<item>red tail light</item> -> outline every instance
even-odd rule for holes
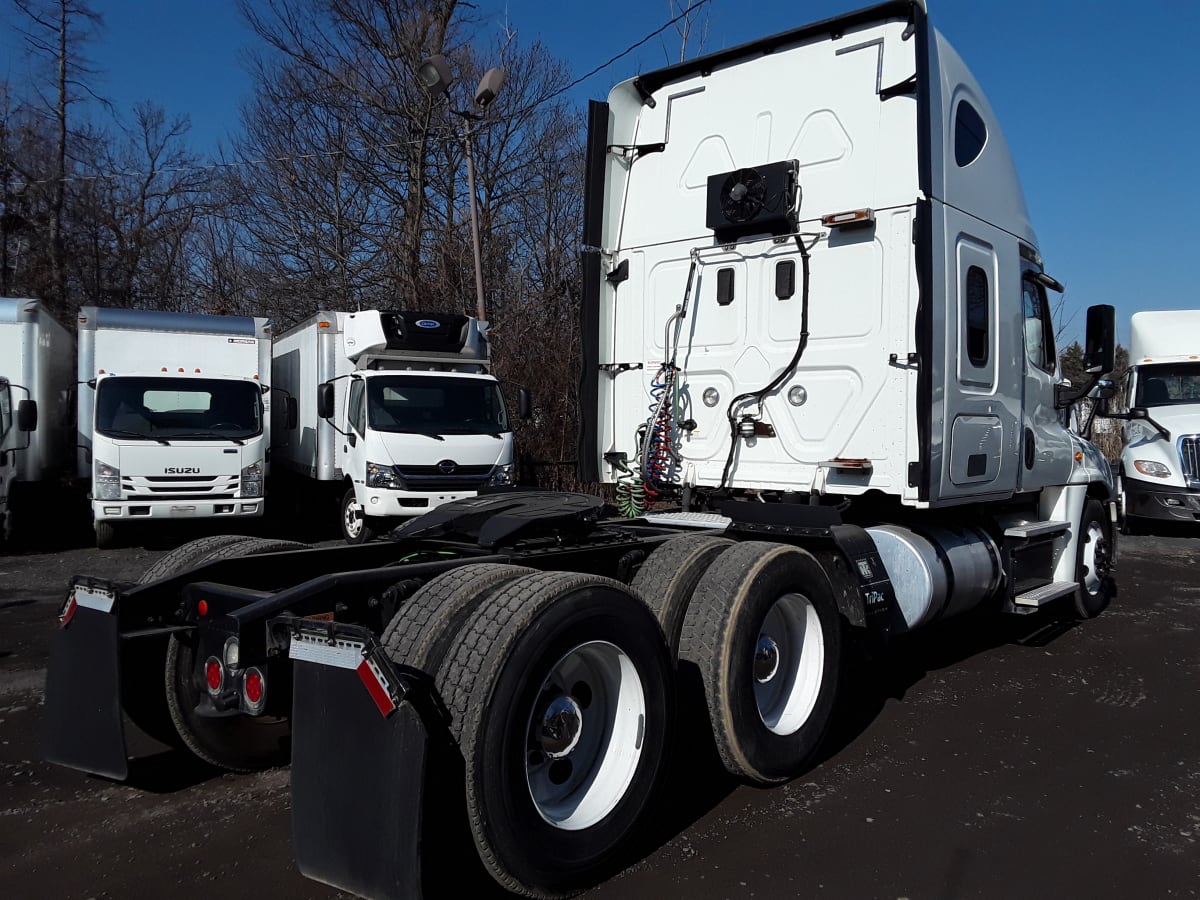
[[[262,700],[264,687],[262,675],[257,670],[252,670],[246,674],[245,683],[245,691],[247,700],[252,704],[257,704]]]
[[[207,686],[210,693],[215,696],[219,693],[222,687],[224,679],[224,672],[221,662],[215,657],[209,657],[205,665],[205,674]]]

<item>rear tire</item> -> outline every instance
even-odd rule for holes
[[[250,536],[234,535],[214,535],[185,543],[161,557],[146,570],[137,580],[137,584],[145,584],[167,578],[194,566],[194,561],[225,547],[256,539]]]
[[[438,673],[438,685],[451,717],[451,730],[465,758],[465,789],[470,827],[479,855],[495,879],[506,888],[533,897],[555,897],[585,888],[612,873],[649,804],[663,766],[673,710],[672,665],[661,631],[649,609],[622,584],[597,576],[542,571],[511,582],[480,606],[448,653]]]
[[[685,613],[698,582],[719,555],[734,544],[732,540],[711,535],[686,535],[669,539],[653,551],[640,568],[631,583],[631,588],[645,601],[660,623],[674,659],[677,655]]]
[[[370,517],[366,516],[357,499],[352,485],[343,496],[341,507],[341,528],[343,538],[347,544],[361,544],[373,539],[377,533]]]
[[[482,563],[468,565],[445,572],[423,586],[404,602],[383,633],[381,642],[389,658],[395,663],[425,672],[431,677],[435,676],[449,646],[460,633],[481,603],[503,585],[517,578],[534,573],[533,569],[511,565]]]
[[[1078,586],[1074,598],[1075,613],[1079,618],[1086,619],[1099,615],[1110,603],[1115,589],[1112,573],[1112,527],[1103,507],[1096,499],[1089,497],[1085,501],[1082,513],[1077,547],[1076,568]]]
[[[799,774],[811,763],[831,721],[838,686],[842,647],[842,624],[829,580],[815,557],[801,548],[763,542],[744,542],[725,551],[701,579],[685,616],[678,658],[698,668],[716,745],[725,768],[736,776],[762,785],[782,782]]]
[[[220,717],[200,716],[195,708],[206,692],[202,664],[197,655],[197,641],[195,632],[183,636],[173,634],[168,643],[165,667],[165,688],[168,712],[183,744],[197,757],[213,766],[239,772],[249,772],[286,764],[289,753],[286,740],[291,731],[287,719],[248,716],[240,713]],[[264,538],[252,538],[222,546],[189,562],[194,567],[224,559],[307,548],[307,544]]]

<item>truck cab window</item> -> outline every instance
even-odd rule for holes
[[[954,133],[954,143],[955,161],[959,167],[965,167],[978,158],[987,142],[987,128],[981,116],[973,106],[965,100],[961,100],[956,107]]]
[[[990,295],[987,274],[980,266],[969,266],[966,278],[966,336],[968,359],[975,368],[986,366],[989,356],[990,334]]]
[[[257,384],[247,381],[149,376],[112,376],[101,381],[97,388],[95,412],[95,428],[102,434],[117,438],[169,439],[178,438],[203,440],[244,439],[260,435],[263,430],[261,393]]]
[[[1053,325],[1044,288],[1040,285],[1028,280],[1023,280],[1023,316],[1026,350],[1029,361],[1036,366],[1051,373],[1055,370],[1056,360],[1053,332]]]
[[[349,425],[361,436],[365,436],[366,426],[364,396],[364,383],[361,378],[355,378],[351,380],[347,410]]]
[[[1142,407],[1151,407],[1178,404],[1193,404],[1200,403],[1200,363],[1181,363],[1146,366],[1140,367],[1135,406]]]

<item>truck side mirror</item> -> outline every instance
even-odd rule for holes
[[[285,401],[285,424],[287,430],[295,430],[298,425],[298,406],[296,398],[292,396],[288,396]]]
[[[330,382],[325,382],[317,386],[317,413],[320,418],[329,419],[333,417],[334,413],[334,385]]]
[[[1085,371],[1090,374],[1104,374],[1112,371],[1115,366],[1115,308],[1107,304],[1089,307],[1087,311],[1086,336],[1085,340],[1086,344],[1083,362]]]
[[[35,400],[26,399],[22,400],[18,403],[16,420],[18,430],[22,432],[32,432],[36,430],[38,420],[37,405]]]
[[[532,418],[533,408],[532,396],[527,387],[520,387],[518,390],[518,415],[523,420],[528,420]]]

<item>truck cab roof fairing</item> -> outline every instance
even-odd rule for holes
[[[1024,194],[1011,153],[997,118],[980,86],[961,58],[942,34],[930,28],[929,56],[929,80],[931,120],[932,182],[932,197],[993,224],[1037,248],[1037,239],[1031,224]],[[977,154],[963,153],[963,140],[982,142]],[[979,123],[983,129],[983,134],[976,133]]]

